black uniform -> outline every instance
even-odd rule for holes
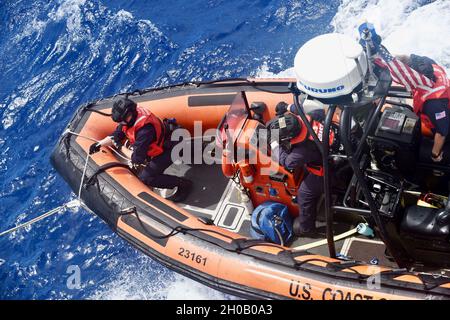
[[[300,233],[308,233],[314,231],[317,212],[317,204],[323,193],[323,177],[318,176],[305,170],[305,176],[298,190],[297,201],[300,212],[299,218],[300,226]],[[294,170],[299,167],[305,167],[306,165],[321,166],[322,164],[322,158],[320,153],[313,141],[306,141],[303,143],[294,145],[290,151],[287,151],[282,148],[279,148],[279,163],[288,170]]]

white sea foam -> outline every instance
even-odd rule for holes
[[[82,7],[86,2],[86,0],[64,0],[60,2],[60,5],[56,11],[49,14],[49,17],[53,19],[54,21],[58,21],[65,20],[68,31],[71,32],[77,31],[81,29],[82,11]]]
[[[42,21],[35,18],[32,21],[26,25],[21,33],[16,35],[14,38],[17,43],[27,37],[34,35],[39,38],[44,31],[47,25],[47,21]]]
[[[368,21],[374,24],[378,32],[382,36],[384,45],[394,54],[415,54],[428,56],[446,68],[450,76],[450,43],[449,39],[450,29],[450,0],[437,0],[431,3],[422,5],[428,1],[418,0],[342,0],[342,3],[332,21],[333,26],[336,32],[347,34],[357,39],[358,35],[357,28],[360,23]],[[270,72],[266,61],[256,72],[258,78],[282,78],[295,76],[291,67],[277,74]]]
[[[133,19],[133,15],[129,12],[125,10],[121,9],[123,10],[118,11],[115,15],[116,18],[120,21],[127,21]]]
[[[256,77],[259,78],[291,78],[295,77],[295,75],[293,67],[282,71],[278,73],[274,73],[269,70],[269,67],[267,61],[260,66],[256,72]]]
[[[121,272],[105,286],[101,287],[88,298],[96,300],[139,300],[143,299],[148,300],[181,300],[185,299],[196,300],[219,300],[229,298],[224,294],[209,288],[199,283],[178,274],[172,275],[165,273],[158,276],[150,275],[144,266],[143,270],[131,270],[127,268]]]
[[[187,278],[180,275],[175,275],[175,281],[170,284],[165,290],[166,294],[166,298],[169,300],[182,300],[188,298],[192,300],[220,300],[226,298],[225,294],[222,293],[209,288],[199,283]]]
[[[332,22],[335,31],[357,37],[357,26],[365,20],[372,22],[383,39],[383,43],[393,54],[408,54],[412,53],[429,56],[450,70],[450,43],[449,39],[450,29],[450,0],[438,0],[422,6],[425,1],[413,0],[344,0]]]

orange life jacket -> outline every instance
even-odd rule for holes
[[[155,157],[163,153],[164,149],[163,148],[165,132],[165,127],[162,121],[151,112],[137,105],[137,117],[134,125],[128,128],[127,126],[123,126],[122,131],[125,133],[131,144],[134,144],[136,140],[136,132],[146,125],[151,124],[155,128],[156,136],[155,141],[151,143],[147,152],[148,157]]]
[[[298,115],[299,122],[303,125],[300,134],[295,138],[291,140],[291,145],[293,145],[304,142],[306,140],[314,141],[313,137],[309,133],[306,126]],[[306,116],[310,122],[312,128],[316,134],[320,141],[323,141],[324,126],[322,122],[315,120],[309,115]],[[306,167],[307,171],[317,176],[322,177],[324,176],[324,171],[323,166],[319,165],[314,165],[308,164],[304,167]],[[329,142],[330,148],[335,142],[335,134],[334,130],[330,130]]]
[[[433,130],[434,126],[428,116],[423,113],[423,108],[426,101],[438,99],[449,99],[448,106],[450,110],[450,81],[447,77],[445,70],[441,66],[433,64],[434,74],[436,80],[435,81],[432,89],[428,90],[420,88],[414,90],[414,100],[413,104],[415,113],[420,116],[422,124],[424,125],[427,130]]]

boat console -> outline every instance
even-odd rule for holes
[[[382,221],[387,228],[387,234],[396,246],[402,247],[411,263],[431,266],[450,267],[450,204],[447,196],[449,192],[450,167],[442,164],[434,164],[426,158],[421,157],[422,144],[424,139],[420,129],[420,120],[411,110],[409,106],[389,105],[378,115],[379,119],[366,140],[369,154],[362,167],[370,193],[376,205]],[[367,201],[361,192],[348,192],[349,198],[345,200],[355,206],[368,209]],[[361,187],[360,183],[350,186],[354,190]]]

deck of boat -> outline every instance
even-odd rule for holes
[[[196,165],[174,164],[167,169],[166,173],[190,179],[193,183],[193,187],[187,199],[178,205],[197,216],[211,219],[215,225],[250,238],[251,212],[240,202],[240,191],[234,186],[233,182],[223,176],[220,165]],[[388,266],[396,267],[396,264],[388,259],[385,254],[385,244],[377,239],[369,239],[357,234],[335,243],[336,251],[342,255],[351,259]],[[325,216],[319,212],[316,225],[319,229],[319,234],[317,238],[297,238],[291,247],[295,248],[320,241],[325,238]],[[357,227],[348,223],[336,221],[333,226],[335,235],[341,234]],[[329,254],[327,244],[308,249],[309,252],[325,256]]]

